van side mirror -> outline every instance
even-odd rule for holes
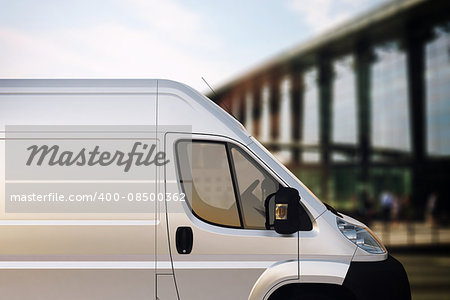
[[[266,229],[274,228],[275,231],[280,234],[291,234],[301,230],[312,230],[312,224],[305,210],[300,202],[300,195],[296,189],[287,187],[281,187],[277,192],[268,196],[265,201],[266,223]],[[273,224],[270,224],[270,212],[272,211]],[[274,205],[270,205],[272,201],[274,201]]]

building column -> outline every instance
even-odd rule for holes
[[[293,165],[299,165],[301,160],[301,152],[299,146],[302,136],[302,129],[303,119],[302,115],[303,103],[303,78],[301,72],[299,68],[295,68],[290,72],[291,84],[291,119],[292,137],[291,139],[294,146],[292,150],[293,152]]]
[[[258,139],[260,138],[261,111],[262,111],[261,107],[262,103],[261,98],[262,91],[262,87],[260,83],[256,81],[252,84],[253,106],[253,110],[252,114],[253,120],[253,136]]]
[[[270,128],[271,128],[270,133],[271,143],[278,141],[279,133],[279,117],[280,95],[280,76],[275,75],[270,78],[269,86],[270,85]],[[277,148],[272,150],[278,150]],[[276,148],[278,147],[273,147]]]
[[[245,94],[243,91],[239,91],[237,95],[238,95],[236,99],[238,101],[238,105],[239,119],[240,123],[244,125],[245,127],[246,117],[246,112]]]
[[[320,152],[322,170],[321,179],[321,185],[322,197],[324,201],[329,201],[329,188],[331,156],[330,138],[331,134],[331,117],[332,85],[333,71],[329,57],[325,54],[323,54],[319,57],[318,66],[318,76],[319,98],[319,130]]]
[[[413,156],[412,173],[411,183],[412,203],[416,211],[423,211],[427,197],[428,197],[426,168],[424,163],[426,155],[426,122],[425,87],[425,44],[428,35],[424,28],[418,28],[414,26],[408,26],[406,45],[408,78],[409,105],[410,113],[410,125]]]
[[[229,97],[230,101],[229,103],[230,103],[232,114],[240,123],[241,121],[241,104],[239,100],[239,96],[234,92],[231,92]]]
[[[370,68],[373,60],[373,55],[372,50],[369,44],[365,42],[361,42],[357,44],[355,51],[355,63],[356,69],[355,73],[356,77],[357,115],[357,122],[359,130],[358,137],[360,160],[360,172],[358,185],[359,197],[359,201],[363,202],[368,201],[369,193],[370,169],[370,159],[371,151],[370,147],[371,141],[370,106],[371,84],[371,72]]]

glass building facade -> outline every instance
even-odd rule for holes
[[[279,139],[281,143],[287,143],[291,142],[292,136],[292,132],[291,109],[291,83],[290,78],[286,77],[281,81],[280,92],[280,130]]]
[[[333,92],[332,99],[332,143],[339,143],[356,144],[358,135],[357,122],[356,84],[356,80],[354,70],[354,59],[352,55],[348,55],[334,61],[333,66],[333,83],[332,88]]]
[[[303,124],[299,124],[303,128],[302,137],[302,143],[305,145],[312,145],[314,146],[319,144],[319,132],[320,128],[319,119],[319,97],[318,74],[317,68],[315,68],[304,73],[303,77],[304,87],[304,103],[302,111],[303,118]],[[318,151],[314,150],[304,150],[302,153],[302,159],[304,162],[315,163],[320,161],[320,157]]]
[[[261,96],[261,115],[260,124],[260,137],[259,137],[262,142],[266,142],[270,141],[270,104],[269,100],[270,94],[270,88],[266,85],[264,85],[262,89]]]
[[[346,211],[359,204],[371,202],[377,209],[381,193],[387,190],[396,195],[398,199],[411,199],[417,215],[422,217],[430,194],[439,194],[442,200],[439,209],[450,214],[450,193],[450,94],[450,38],[449,1],[412,1],[407,7],[388,3],[370,18],[365,17],[364,22],[353,22],[336,29],[340,34],[326,34],[280,56],[222,89],[214,100],[220,104],[222,98],[240,102],[232,106],[238,118],[268,149],[274,153],[320,198]],[[249,85],[259,87],[250,94],[247,89]]]
[[[245,98],[245,126],[247,130],[250,134],[253,134],[253,128],[254,124],[253,115],[253,96],[251,92],[247,92]]]
[[[399,42],[390,42],[374,48],[375,60],[371,68],[371,96],[371,143],[374,148],[391,149],[410,151],[411,147],[410,134],[410,125],[408,101],[408,89],[407,70],[406,53],[399,46]]]
[[[303,138],[302,143],[310,145],[317,145],[319,142],[319,97],[318,78],[318,74],[316,69],[312,69],[304,74],[304,97],[303,120],[304,120],[303,127]]]
[[[432,39],[426,44],[425,51],[426,81],[426,142],[428,155],[433,156],[450,156],[450,22],[436,27],[432,31]]]

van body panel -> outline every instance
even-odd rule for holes
[[[331,261],[337,261],[349,263],[351,260],[357,248],[357,246],[345,238],[343,240],[343,236],[336,226],[336,216],[327,210],[318,218],[313,223],[313,230],[310,231],[300,232],[301,239],[300,244],[300,252],[303,259],[327,259]],[[328,246],[332,243],[333,247]]]
[[[232,117],[216,104],[191,88],[187,86],[171,81],[164,80],[158,82],[158,126],[184,126],[188,125],[192,127],[192,133],[203,134],[211,134],[228,137],[248,145],[251,141],[249,135],[238,121]]]
[[[73,139],[72,131],[90,126],[126,126],[135,125],[156,127],[157,112],[156,101],[156,82],[151,80],[134,81],[98,80],[0,80],[0,182],[2,192],[0,196],[0,275],[0,283],[3,297],[10,299],[121,299],[129,297],[137,299],[155,295],[155,278],[157,263],[157,253],[168,255],[168,246],[164,247],[164,238],[157,246],[155,242],[157,234],[166,236],[165,223],[160,221],[157,211],[150,213],[54,213],[50,212],[36,213],[8,213],[5,209],[5,188],[23,184],[39,184],[43,181],[27,178],[8,178],[6,156],[7,144],[15,141],[27,143],[63,141]],[[81,144],[93,139],[111,140],[111,133],[94,133],[81,131],[75,135]],[[26,129],[11,138],[8,134],[6,125],[15,130]],[[159,178],[153,177],[149,184],[149,189],[156,191]],[[137,138],[120,132],[119,139],[125,141]],[[56,137],[52,132],[40,131],[48,127],[60,130]],[[155,131],[151,138],[158,144]],[[72,180],[66,180],[67,184],[78,184]],[[47,180],[49,185],[60,180]],[[66,128],[72,132],[63,133]]]
[[[136,82],[132,80],[8,80],[1,79],[0,84],[0,132],[4,133],[6,125],[156,125],[156,81],[150,80],[144,80]]]
[[[71,269],[66,267],[66,269],[12,269],[0,271],[0,287],[2,299],[18,300],[29,299],[37,300],[62,299],[68,300],[91,299],[150,299],[149,296],[154,294],[154,290],[150,278],[154,278],[154,271],[146,269],[116,269],[112,270],[106,269]]]
[[[387,263],[388,254],[371,254],[358,247],[339,230],[335,215],[304,185],[254,138],[250,136],[241,124],[216,104],[186,85],[168,80],[51,80],[8,80],[0,79],[0,207],[0,290],[9,299],[184,299],[267,299],[279,287],[292,283],[323,283],[349,286],[357,290],[358,282],[357,274],[364,274],[366,264],[377,263],[380,267],[386,263],[398,271],[396,277],[407,280],[396,263]],[[60,181],[86,182],[97,179],[94,171],[82,178],[48,178],[41,180],[31,173],[18,172],[12,180],[7,169],[6,152],[14,148],[8,147],[14,139],[7,133],[12,129],[20,133],[16,141],[34,141],[37,134],[44,132],[45,126],[65,126],[56,133],[61,140],[68,140],[64,128],[71,130],[77,126],[103,126],[107,128],[112,125],[124,128],[136,126],[151,126],[144,139],[156,144],[156,151],[163,151],[170,162],[163,167],[145,169],[151,177],[143,181],[150,192],[163,195],[162,201],[155,201],[152,211],[71,213],[65,212],[6,212],[6,189],[24,183],[40,183],[47,181],[56,186]],[[182,141],[216,143],[226,148],[239,216],[239,226],[218,224],[197,216],[190,203],[191,195],[187,194],[183,201],[172,201],[169,195],[185,193],[178,163],[177,144]],[[257,169],[265,174],[260,181],[269,177],[283,187],[292,187],[299,191],[301,203],[313,225],[313,229],[284,236],[260,226],[252,228],[246,224],[238,186],[239,169],[234,165],[233,148],[245,159],[257,165]],[[193,242],[189,253],[179,253],[177,231],[182,227],[191,229]],[[89,141],[111,140],[110,132],[84,133],[82,129],[74,139],[83,143]],[[143,136],[124,129],[114,138],[126,142],[140,140]],[[121,181],[103,177],[95,182],[97,189],[105,182],[119,185]],[[43,140],[50,141],[57,140],[56,136],[47,132]],[[359,226],[365,225],[343,215],[344,220]],[[254,206],[253,214],[261,218],[263,211]],[[211,166],[219,158],[213,156]],[[349,268],[353,275],[347,280]]]
[[[260,276],[258,280],[253,287],[249,296],[248,300],[268,299],[271,294],[278,288],[284,285],[292,283],[298,283],[300,282],[298,274],[298,265],[296,261],[284,261],[286,262],[281,262],[270,267]]]
[[[302,259],[301,263],[300,280],[301,283],[315,283],[336,284],[341,285],[344,280],[350,264],[342,261],[318,260],[314,260]]]

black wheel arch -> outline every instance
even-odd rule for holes
[[[337,299],[356,300],[356,297],[345,287],[341,285],[334,284],[316,283],[291,283],[280,287],[271,294],[268,300],[299,300],[307,298],[308,299]]]

